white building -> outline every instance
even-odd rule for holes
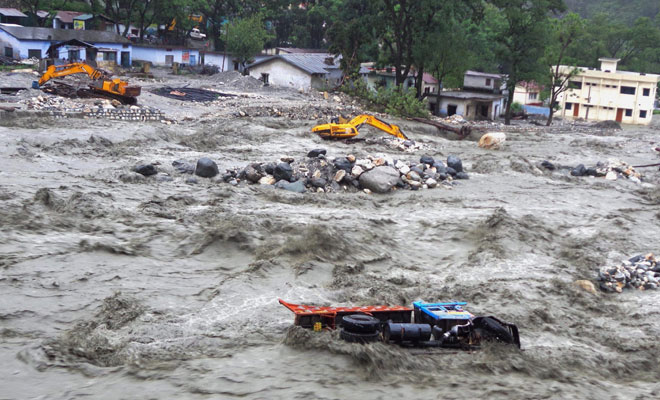
[[[631,124],[650,124],[652,117],[658,81],[660,81],[660,75],[648,74],[624,71],[617,71],[618,59],[601,58],[601,69],[591,69],[579,67],[579,72],[570,79],[567,90],[559,95],[558,101],[560,108],[556,115],[566,118],[580,118],[599,121],[610,120]],[[575,67],[565,66],[560,66],[560,71],[565,74],[569,74]]]
[[[281,86],[286,86],[307,91],[311,89],[328,89],[336,87],[341,83],[342,74],[338,58],[331,54],[314,53],[312,54],[281,54],[265,58],[247,66],[250,76],[263,81],[266,84]]]
[[[456,114],[460,115],[469,120],[495,119],[503,113],[505,108],[505,80],[503,75],[478,72],[467,70],[464,76],[464,86],[462,90],[451,90],[439,92],[439,114],[449,116]]]

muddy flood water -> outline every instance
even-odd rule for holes
[[[507,134],[506,146],[499,150],[480,149],[474,140],[449,140],[432,126],[392,119],[425,149],[407,154],[378,144],[327,142],[309,133],[317,121],[270,117],[237,118],[226,112],[155,96],[146,91],[141,103],[152,99],[166,113],[180,119],[180,125],[101,120],[30,118],[0,119],[0,399],[470,399],[660,399],[660,291],[625,290],[621,293],[590,293],[575,286],[574,280],[596,280],[597,269],[643,253],[660,252],[660,173],[657,168],[640,169],[642,182],[571,176],[569,168],[552,171],[538,167],[544,159],[565,167],[618,159],[633,165],[658,163],[659,120],[649,127],[624,126],[622,130],[578,129],[564,122],[548,130],[523,121]],[[278,303],[279,298],[295,303],[326,305],[410,304],[414,301],[467,301],[471,313],[494,315],[519,325],[523,351],[492,343],[475,352],[410,350],[380,343],[361,345],[342,342],[336,333],[307,331],[293,326],[293,314]],[[345,192],[299,194],[260,185],[235,185],[200,177],[195,185],[171,166],[174,160],[215,159],[221,170],[288,156],[299,159],[319,146],[328,150],[327,157],[382,155],[417,162],[424,153],[445,161],[448,155],[459,155],[471,179],[459,181],[452,189],[400,190],[384,195]],[[303,107],[325,99],[282,91],[245,102],[245,107],[274,101]],[[155,163],[162,174],[144,178],[130,171],[136,164]]]

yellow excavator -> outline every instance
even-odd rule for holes
[[[74,74],[87,74],[93,82],[89,86],[92,92],[104,97],[115,98],[126,104],[137,104],[137,99],[135,98],[141,94],[141,86],[129,86],[128,83],[118,78],[112,79],[110,75],[106,72],[95,68],[85,63],[72,63],[63,65],[53,65],[49,66],[38,82],[39,87],[43,85],[51,79]]]
[[[325,139],[333,138],[340,139],[352,138],[358,135],[358,130],[364,123],[372,126],[398,138],[408,140],[408,138],[400,129],[397,125],[387,123],[371,115],[366,114],[362,114],[355,117],[349,121],[341,117],[334,119],[331,123],[327,124],[318,125],[312,128],[312,131]]]

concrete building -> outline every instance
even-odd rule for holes
[[[319,89],[334,88],[340,84],[342,76],[338,58],[331,54],[323,53],[290,53],[266,57],[247,66],[250,76],[261,80],[266,84],[281,86],[286,86],[306,91],[313,89]]]
[[[542,89],[536,82],[531,82],[521,81],[516,85],[513,98],[513,102],[516,103],[516,102],[522,105],[539,106],[543,104],[540,98],[540,93]]]
[[[463,90],[457,90],[441,91],[438,96],[439,106],[439,114],[449,116],[456,114],[460,115],[469,120],[495,119],[503,113],[506,104],[505,100],[506,88],[504,75],[478,72],[469,70],[465,72]]]
[[[200,54],[199,50],[178,46],[159,45],[133,44],[133,59],[145,62],[149,62],[153,65],[162,66],[170,66],[174,63],[193,65],[197,65],[200,61]]]
[[[656,95],[657,85],[660,80],[660,75],[648,74],[624,71],[617,71],[618,59],[600,58],[601,69],[592,69],[579,67],[579,71],[568,83],[568,89],[557,98],[560,109],[556,115],[571,119],[581,118],[594,121],[614,120],[622,123],[647,125],[651,122]],[[560,71],[565,74],[569,74],[575,67],[565,66],[560,66]]]
[[[74,29],[74,18],[84,14],[84,13],[80,12],[70,11],[58,11],[53,19],[53,24],[52,29]]]
[[[17,59],[28,58],[47,58],[47,52],[51,45],[76,39],[93,47],[73,46],[63,46],[57,49],[56,59],[74,61],[92,59],[98,61],[112,61],[123,66],[131,66],[132,43],[127,39],[112,32],[59,29],[20,26],[4,24],[0,24],[0,46],[5,56]]]

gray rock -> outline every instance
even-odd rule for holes
[[[447,167],[446,170],[446,174],[449,175],[454,176],[458,173],[457,172],[454,168],[450,167]]]
[[[266,173],[266,174],[273,175],[277,164],[272,162],[265,165],[264,169]]]
[[[457,173],[463,171],[462,160],[458,157],[453,155],[449,155],[447,159],[447,166],[454,169]]]
[[[455,178],[458,179],[469,179],[469,177],[467,173],[463,171],[459,171],[461,172],[456,173]]]
[[[242,172],[241,176],[253,183],[258,183],[261,178],[266,174],[261,171],[261,167],[257,164],[248,165]]]
[[[381,166],[373,169],[362,174],[359,179],[359,182],[362,187],[370,190],[375,193],[386,193],[390,191],[393,186],[397,184],[400,176],[398,171],[394,168],[389,166]]]
[[[431,165],[433,165],[435,162],[434,158],[430,156],[426,155],[425,155],[420,158],[420,163]]]
[[[197,184],[198,182],[197,178],[193,177],[188,177],[185,181],[186,184]]]
[[[311,158],[315,158],[319,156],[320,155],[326,155],[327,153],[326,149],[312,149],[307,155],[307,157]]]
[[[293,182],[289,182],[285,180],[279,180],[274,186],[277,188],[293,192],[300,193],[304,193],[306,189],[305,188],[304,183],[300,180]]]
[[[156,176],[156,180],[160,182],[168,182],[173,181],[173,178],[170,176],[166,174],[160,174]]]
[[[195,170],[195,174],[201,177],[211,178],[217,175],[219,172],[217,164],[212,160],[208,158],[204,157],[198,160]]]
[[[348,173],[350,173],[352,169],[352,163],[346,158],[338,158],[334,160],[334,162],[335,168],[344,170]]]
[[[184,174],[193,174],[195,171],[195,166],[190,163],[181,160],[177,160],[172,162],[172,165],[177,172]]]
[[[289,163],[282,162],[277,165],[273,173],[274,178],[279,181],[283,180],[291,182],[293,178],[293,169]]]
[[[144,176],[147,176],[156,175],[158,172],[156,168],[153,164],[142,164],[134,167],[134,171]]]
[[[311,178],[309,182],[310,185],[317,188],[323,188],[327,185],[327,181],[325,179],[321,178]]]
[[[413,181],[419,182],[421,181],[421,177],[419,173],[413,170],[412,170],[407,174],[407,178]]]
[[[541,166],[549,170],[554,170],[556,169],[555,165],[550,162],[546,160],[544,160],[541,164]]]

